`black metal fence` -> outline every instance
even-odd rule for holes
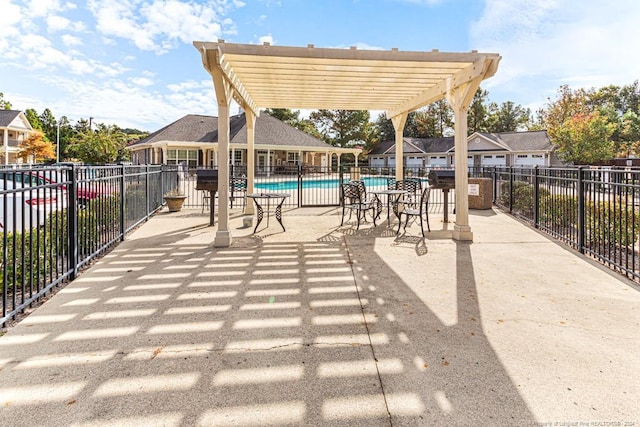
[[[187,207],[201,207],[203,192],[195,190],[196,171],[183,171],[175,166],[97,166],[58,165],[49,167],[0,169],[0,248],[2,267],[0,286],[2,293],[0,325],[46,294],[51,288],[76,277],[78,270],[111,248],[129,232],[163,205],[163,195],[168,189],[179,188],[189,196]],[[592,257],[635,281],[640,281],[640,169],[591,167],[569,168],[543,167],[490,167],[469,169],[470,176],[493,178],[493,203],[575,249]],[[355,179],[364,180],[369,189],[385,189],[395,177],[395,169],[345,166],[339,169],[319,168],[308,169],[301,166],[288,170],[263,168],[256,174],[254,192],[289,192],[288,206],[337,206],[339,202],[339,183]],[[405,168],[404,177],[416,177],[428,183],[426,169]],[[454,206],[444,206],[441,192],[433,192],[430,209],[450,209]],[[246,203],[246,191],[234,190],[234,203]],[[236,167],[230,171],[232,176],[242,176],[243,169]]]
[[[363,180],[369,189],[382,189],[387,187],[387,179],[395,179],[395,168],[383,167],[366,167],[347,165],[339,167],[327,167],[299,165],[294,166],[258,167],[255,174],[254,193],[271,192],[286,193],[290,195],[285,201],[283,206],[290,207],[338,206],[340,202],[340,183],[354,179]],[[207,209],[208,201],[204,199],[205,192],[196,190],[196,183],[197,169],[180,172],[180,187],[187,196],[184,207]],[[244,206],[246,193],[247,192],[230,185],[230,198],[236,207]],[[416,177],[427,182],[428,168],[404,168],[404,177]],[[230,166],[230,177],[246,177],[246,166],[242,165]],[[435,192],[432,201],[434,207],[443,203],[443,195],[439,192]]]
[[[520,168],[516,167],[506,168],[495,167],[482,170],[483,175],[494,177],[494,202],[500,207],[580,252],[590,256],[607,266],[635,281],[640,281],[640,262],[639,258],[640,242],[640,170],[636,168],[586,167],[563,168],[549,167]]]
[[[26,168],[5,168],[0,171],[0,249],[2,264],[0,284],[2,296],[0,326],[43,296],[53,288],[76,277],[79,270],[93,259],[109,250],[129,232],[163,205],[162,195],[177,184],[177,169],[159,165],[139,166],[99,166],[57,165],[48,167]]]

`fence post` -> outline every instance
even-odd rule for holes
[[[300,163],[297,165],[298,171],[298,207],[299,209],[302,205],[302,183],[303,169],[301,164]]]
[[[533,217],[534,228],[539,228],[539,170],[538,165],[534,165],[534,183],[533,181],[534,189],[534,195],[533,193],[534,201],[534,206],[533,204],[534,212],[534,219]]]
[[[586,230],[585,215],[585,202],[586,198],[584,180],[583,172],[585,167],[580,166],[582,167],[578,167],[578,249],[580,253],[584,253],[585,235]]]
[[[492,201],[495,205],[498,197],[497,193],[498,191],[498,168],[494,166],[493,168],[492,166],[492,172],[491,172],[493,180],[493,199]]]
[[[509,198],[509,211],[511,214],[513,210],[514,192],[514,185],[513,166],[509,166],[509,193],[510,191]]]
[[[70,280],[74,280],[78,274],[79,255],[78,252],[79,241],[78,230],[78,170],[76,165],[72,164],[69,173],[69,187],[68,222],[68,244],[71,267],[71,275]],[[88,208],[85,203],[85,209],[89,209]]]
[[[146,211],[145,215],[147,221],[148,220],[150,213],[150,182],[151,176],[150,169],[150,165],[147,164],[145,168],[146,170],[146,187],[145,189],[146,195],[145,199],[146,203]]]
[[[125,166],[121,164],[120,188],[120,241],[124,241],[125,233],[125,214],[126,210],[125,201]]]

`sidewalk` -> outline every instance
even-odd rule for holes
[[[0,424],[16,426],[254,426],[271,425],[348,426],[513,425],[613,422],[640,425],[640,293],[636,286],[498,211],[470,211],[474,243],[456,243],[450,239],[452,224],[444,224],[441,217],[430,215],[432,232],[423,240],[416,224],[399,237],[383,224],[339,227],[340,217],[334,208],[293,209],[284,213],[285,233],[272,217],[268,228],[243,228],[242,216],[235,214],[230,223],[234,240],[231,248],[214,248],[208,214],[195,209],[169,214],[165,209],[0,339]]]

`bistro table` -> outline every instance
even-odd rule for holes
[[[252,193],[245,196],[254,200],[257,211],[256,213],[257,217],[257,222],[253,232],[255,233],[263,219],[264,218],[265,208],[260,202],[265,203],[266,200],[267,228],[269,224],[270,209],[272,202],[275,204],[275,217],[285,232],[286,230],[282,222],[282,206],[286,198],[290,196],[290,194],[282,193]]]
[[[390,225],[390,208],[392,204],[397,204],[401,196],[410,193],[406,190],[390,189],[385,189],[383,190],[370,190],[369,192],[373,194],[376,200],[376,204],[377,210],[376,219],[379,218],[383,205],[379,195],[386,195],[387,207],[387,221]],[[397,212],[394,212],[397,218],[399,219],[399,216]]]

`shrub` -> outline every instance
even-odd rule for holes
[[[632,247],[635,243],[638,237],[639,225],[639,211],[633,208],[631,201],[621,197],[617,196],[608,201],[587,202],[585,208],[586,237],[588,245],[599,244],[613,244],[625,247]]]
[[[522,181],[515,181],[513,187],[513,203],[512,210],[527,217],[532,218],[533,216],[534,204],[534,186]],[[511,187],[509,182],[503,182],[501,186],[499,200],[502,205],[508,207],[509,207]],[[549,191],[543,187],[539,187],[539,196],[541,200],[549,196]]]
[[[578,202],[577,197],[565,195],[552,195],[545,189],[543,193],[540,197],[539,212],[539,221],[549,227],[571,228],[578,226]]]

